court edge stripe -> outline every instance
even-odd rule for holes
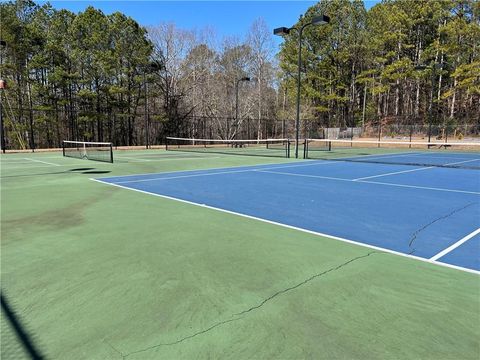
[[[474,231],[458,241],[442,251],[430,258],[430,260],[435,261],[454,250],[455,249],[464,243],[478,234],[480,234],[480,228],[479,228]]]
[[[144,194],[151,195],[196,206],[230,214],[254,220],[295,230],[314,235],[325,237],[331,239],[380,251],[428,263],[440,266],[454,269],[478,275],[480,275],[480,271],[474,270],[434,260],[423,258],[408,254],[406,254],[392,250],[379,247],[331,235],[319,232],[309,230],[256,217],[232,211],[190,201],[168,196],[137,189],[113,183],[106,182],[95,178],[90,178],[90,180],[107,185],[113,186],[128,190],[139,192]]]

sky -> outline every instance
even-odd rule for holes
[[[90,5],[102,10],[107,15],[119,11],[131,17],[144,26],[155,25],[165,22],[175,23],[177,27],[188,30],[208,27],[214,29],[219,38],[226,36],[233,36],[243,40],[252,22],[258,18],[263,18],[271,29],[282,26],[290,27],[296,23],[300,15],[305,13],[307,9],[318,2],[301,0],[293,1],[280,1],[276,0],[264,1],[153,1],[117,1],[109,0],[57,1],[48,1],[57,9],[67,9],[76,13],[82,11]],[[367,9],[380,1],[378,0],[366,0],[365,4]],[[275,43],[278,47],[282,39],[274,36]],[[38,4],[44,1],[37,1]]]

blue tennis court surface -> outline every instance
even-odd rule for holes
[[[282,164],[125,176],[96,179],[108,184],[206,206],[337,238],[469,270],[480,271],[480,182],[479,170],[412,166],[393,164],[359,163],[317,160]]]

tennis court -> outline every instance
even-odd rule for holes
[[[433,167],[407,167],[399,165],[361,164],[341,161],[311,161],[300,164],[272,165],[200,171],[152,174],[103,178],[98,181],[121,187],[210,207],[315,233],[371,246],[381,250],[388,250],[445,264],[455,265],[470,270],[480,270],[480,252],[470,252],[470,246],[479,246],[480,222],[480,182],[477,170],[464,170]],[[412,153],[396,155],[378,155],[368,159],[381,161],[385,157],[401,158],[405,161],[426,161],[432,158],[440,164],[443,155],[444,164],[463,162],[480,165],[480,158],[475,154],[458,154],[454,157],[433,152],[426,154]]]
[[[63,157],[58,153],[2,154],[2,292],[38,351],[46,358],[70,358],[140,359],[213,357],[238,358],[451,358],[476,359],[480,351],[479,272],[480,183],[478,153],[447,153],[440,151],[409,151],[393,154],[385,149],[366,156],[369,161],[307,160],[254,156],[249,148],[247,156],[231,156],[218,152],[166,151],[162,150],[114,151],[114,164]],[[8,322],[2,317],[2,356],[24,352]],[[436,163],[429,166],[402,166],[409,161]],[[466,160],[464,169],[441,166]]]

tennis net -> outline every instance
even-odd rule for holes
[[[113,150],[112,143],[106,142],[90,142],[72,141],[64,140],[63,143],[63,156],[68,157],[98,161],[107,162],[113,163]]]
[[[350,140],[313,139],[306,139],[304,143],[304,158],[309,159],[316,159],[355,162],[417,166],[469,169],[480,170],[480,142],[420,142],[396,141]]]
[[[173,137],[166,137],[166,150],[173,151],[181,151],[202,152],[226,154],[250,156],[281,157],[290,157],[290,143],[289,139],[272,139],[250,140],[228,140],[206,139],[200,139]]]

